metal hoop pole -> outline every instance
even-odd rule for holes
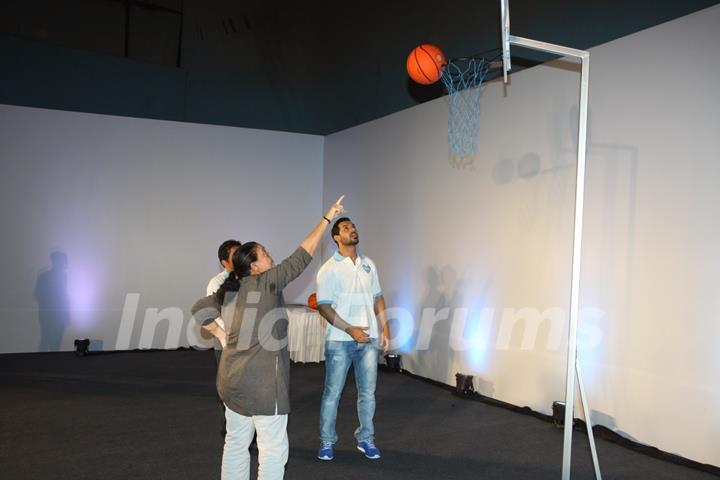
[[[568,338],[568,352],[567,357],[563,454],[562,479],[569,480],[571,467],[573,420],[575,389],[575,380],[577,372],[577,329],[579,313],[579,289],[584,201],[584,192],[586,153],[589,76],[589,52],[510,35],[509,44],[560,55],[578,58],[581,62],[580,96],[579,100],[577,160],[572,265],[571,273],[570,316]],[[588,432],[591,445],[594,451],[594,440],[591,428]],[[597,480],[601,479],[598,463],[595,470]],[[589,409],[585,400],[584,405]]]
[[[601,480],[601,475],[594,437],[592,429],[592,425],[589,407],[580,368],[579,357],[576,358],[575,366],[580,394],[585,420],[588,438],[589,440],[592,460],[596,479]]]

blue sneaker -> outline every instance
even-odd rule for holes
[[[372,441],[364,441],[358,443],[357,448],[360,451],[364,453],[366,458],[371,459],[379,459],[381,456],[380,450],[376,447]]]
[[[323,442],[320,447],[317,457],[318,459],[326,461],[333,460],[334,456],[333,444],[328,442]]]

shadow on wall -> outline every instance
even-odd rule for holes
[[[602,412],[595,410],[590,411],[591,420],[593,425],[601,425],[606,427],[614,432],[619,434],[624,437],[634,442],[640,443],[639,440],[628,433],[617,428],[617,424],[615,418]]]
[[[455,308],[462,307],[461,291],[465,282],[451,266],[447,265],[441,268],[430,266],[425,270],[426,291],[422,301],[419,318],[420,322],[414,347],[417,351],[417,359],[421,369],[432,377],[446,381],[451,377],[450,366],[452,354],[450,344],[451,324]]]
[[[453,278],[457,277],[456,273],[448,266],[442,269],[430,265],[425,272],[426,292],[422,302],[420,316],[421,322],[418,334],[419,346],[416,342],[415,347],[423,349],[418,354],[419,363],[423,365],[423,369],[428,372],[432,372],[438,378],[445,379],[449,373],[449,362],[450,358],[449,343],[450,324],[449,320],[442,320],[438,322],[428,324],[422,321],[425,309],[433,309],[438,312],[445,308],[451,308],[451,298],[456,297],[456,292],[450,290],[444,281],[443,273]]]
[[[474,385],[477,391],[487,396],[493,396],[495,391],[494,383],[477,376],[485,370],[488,357],[491,353],[492,311],[488,317],[483,302],[493,281],[493,275],[489,276],[483,284],[473,289],[470,298],[466,298],[471,280],[466,273],[458,273],[451,265],[439,266],[430,265],[423,270],[423,294],[419,304],[413,307],[414,315],[407,311],[412,324],[412,332],[398,334],[399,328],[407,328],[407,322],[394,323],[394,318],[390,318],[392,332],[403,339],[399,351],[409,354],[414,373],[450,385],[455,384],[455,372],[474,375]],[[393,292],[390,305],[407,305],[401,292]]]
[[[68,259],[65,253],[53,250],[50,254],[51,267],[39,273],[34,290],[34,296],[38,306],[38,319],[40,330],[40,342],[38,348],[39,352],[59,351],[65,330],[71,324],[70,313],[70,305],[67,286],[67,277]]]
[[[503,158],[497,161],[493,168],[492,173],[493,182],[498,185],[503,185],[512,182],[516,177],[519,179],[528,180],[540,175],[558,172],[565,169],[574,168],[576,164],[557,164],[546,168],[542,168],[542,160],[539,154],[534,152],[530,152],[518,159]]]

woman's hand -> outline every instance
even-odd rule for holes
[[[341,205],[345,195],[341,195],[336,202],[330,207],[325,216],[315,227],[311,233],[301,242],[301,246],[305,251],[311,255],[314,253],[320,241],[322,234],[333,219],[345,211],[344,207]]]
[[[329,220],[331,221],[338,216],[343,213],[345,210],[342,204],[343,198],[344,200],[344,195],[341,195],[335,203],[330,207],[325,216]]]
[[[209,333],[213,336],[218,339],[224,349],[226,345],[226,341],[227,339],[225,330],[219,326],[217,322],[213,321],[208,325],[203,325],[201,328]]]

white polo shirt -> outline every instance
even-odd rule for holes
[[[228,277],[230,273],[226,270],[224,270],[212,278],[209,282],[206,290],[207,292],[207,296],[214,295],[220,287]],[[223,320],[219,317],[214,320],[224,331],[225,328]]]
[[[375,298],[382,295],[376,267],[373,261],[359,252],[355,264],[350,257],[344,257],[337,251],[333,257],[324,263],[317,274],[317,304],[330,304],[343,320],[354,326],[369,326],[367,333],[372,338],[378,339],[378,324],[374,311],[374,304]],[[352,337],[340,329],[331,326],[327,329],[326,340],[353,341]]]

